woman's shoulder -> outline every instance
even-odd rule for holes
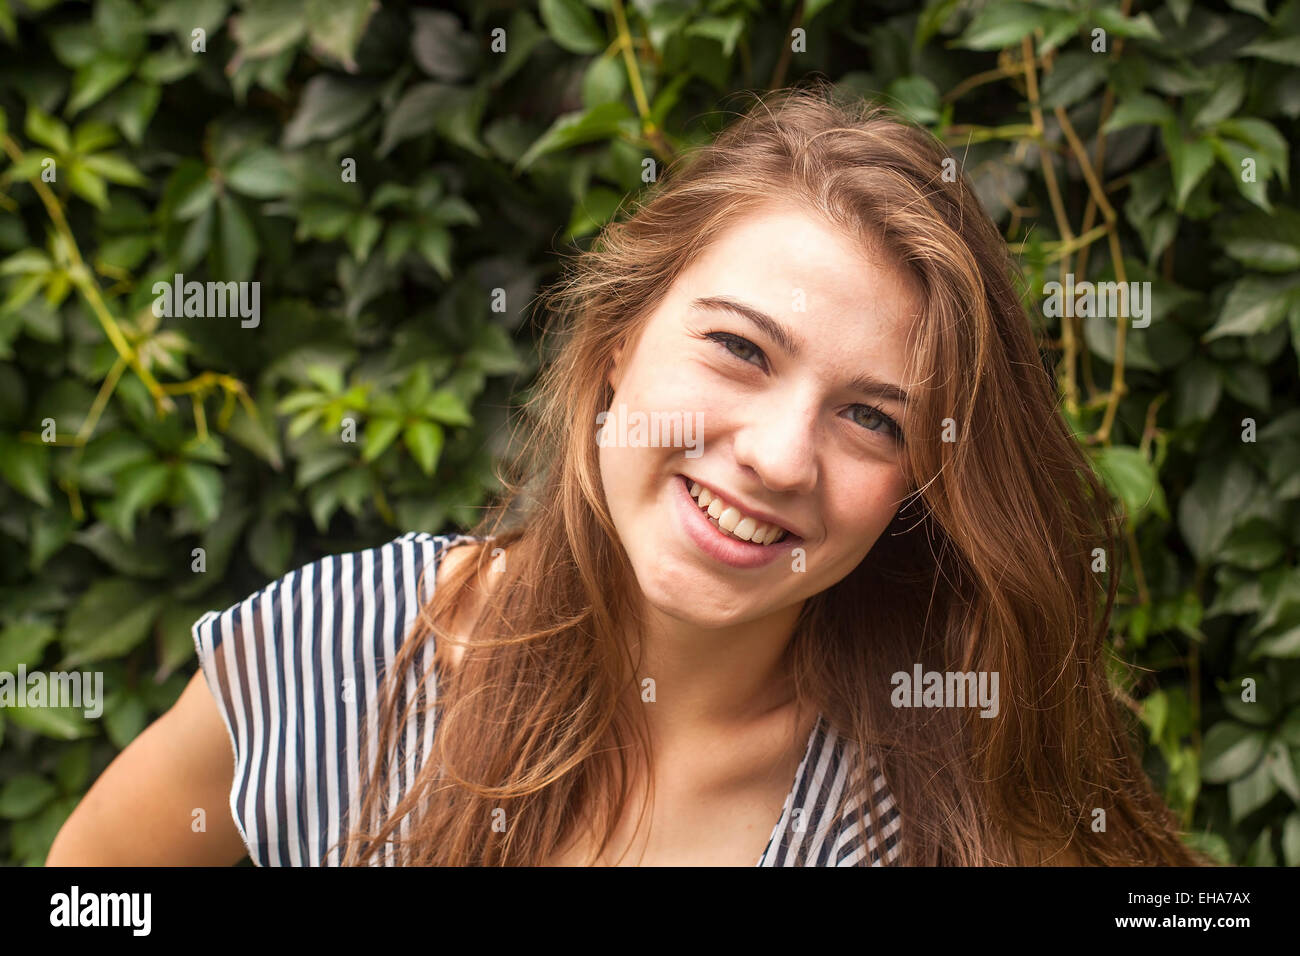
[[[350,631],[371,630],[397,618],[412,617],[432,595],[442,555],[461,544],[478,540],[467,535],[408,532],[383,544],[367,548],[329,554],[294,569],[220,611],[210,610],[195,622],[193,629],[199,655],[205,651],[199,634],[209,634],[209,649],[215,649],[235,631],[256,629],[263,640],[276,640],[290,633],[306,635],[343,627]]]
[[[411,532],[378,546],[325,556],[287,573],[224,610],[207,612],[194,623],[192,633],[200,665],[230,735],[235,766],[230,808],[257,865],[337,865],[337,854],[329,850],[353,808],[358,786],[353,778],[358,750],[366,744],[360,728],[373,725],[385,673],[434,588],[442,555],[473,538],[461,534],[439,535]],[[417,669],[425,649],[417,648]]]

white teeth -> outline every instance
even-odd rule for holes
[[[720,527],[724,530],[732,533],[742,518],[741,512],[733,507],[727,506],[720,514],[716,516]]]
[[[730,505],[697,482],[692,482],[689,492],[703,510],[717,522],[717,526],[725,532],[740,539],[762,545],[768,545],[786,536],[786,532],[777,526],[765,523],[744,514],[738,509]]]

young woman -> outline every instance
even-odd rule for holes
[[[1198,863],[1144,774],[1106,675],[1107,629],[1118,574],[1111,502],[1057,411],[1054,382],[1037,351],[1005,244],[964,180],[944,175],[947,154],[929,135],[869,106],[845,107],[821,88],[769,97],[665,177],[625,221],[609,225],[548,301],[564,340],[531,401],[526,444],[499,504],[472,536],[407,535],[381,548],[316,561],[194,629],[203,669],[179,704],[117,758],[58,837],[51,860],[144,862],[236,859],[246,846],[257,864],[482,864],[965,865]],[[143,850],[128,820],[126,790],[145,778],[156,822]],[[1104,548],[1110,573],[1093,572],[1094,548]],[[195,807],[209,807],[204,834],[191,826]]]

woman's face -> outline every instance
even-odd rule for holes
[[[662,612],[705,628],[753,621],[819,593],[844,578],[860,563],[897,511],[907,491],[896,427],[904,429],[906,333],[919,318],[919,299],[901,271],[871,259],[854,240],[794,207],[769,207],[733,225],[680,276],[609,374],[615,394],[600,437],[600,469],[612,518],[646,599]],[[696,482],[724,501],[713,520],[688,493]],[[786,530],[787,538],[768,545],[742,541],[721,528],[767,540],[761,518]]]

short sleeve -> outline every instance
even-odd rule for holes
[[[235,764],[229,808],[255,866],[339,866],[341,852],[334,846],[358,811],[361,778],[374,756],[379,702],[386,670],[433,590],[439,555],[468,537],[410,533],[376,548],[327,557],[292,571],[222,612],[209,611],[193,624],[192,634],[202,670],[230,735]],[[421,721],[403,729],[406,766],[397,768],[396,786],[400,792],[431,744],[433,727]],[[432,642],[418,652],[403,693],[412,693]]]

